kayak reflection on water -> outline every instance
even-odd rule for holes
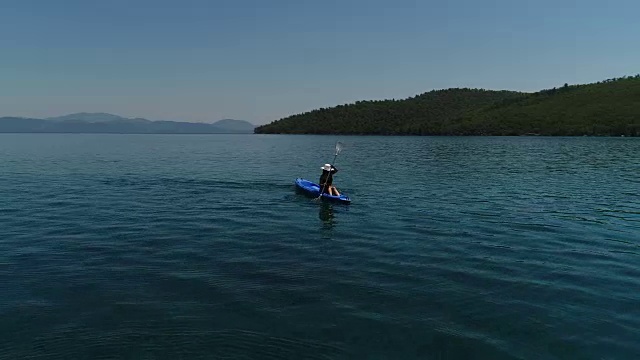
[[[334,213],[332,204],[326,203],[322,203],[320,207],[319,214],[319,218],[326,224],[332,226],[333,224],[334,217]]]

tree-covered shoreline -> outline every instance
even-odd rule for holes
[[[605,80],[593,84],[563,86],[531,93],[462,88],[435,90],[402,100],[359,101],[355,103],[320,109],[290,116],[256,128],[254,133],[265,134],[329,134],[352,135],[500,135],[595,136],[640,136],[640,75]]]

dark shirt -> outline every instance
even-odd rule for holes
[[[333,178],[333,174],[337,173],[339,171],[334,167],[333,166],[331,172],[324,170],[322,172],[319,182],[320,187],[326,186],[327,187],[332,185]]]

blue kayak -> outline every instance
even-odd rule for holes
[[[295,181],[296,188],[302,192],[310,196],[317,197],[319,196],[321,190],[319,185],[310,181],[301,178],[297,178]],[[325,193],[326,194],[322,194],[322,200],[331,201],[346,204],[350,204],[351,201],[349,197],[343,194],[339,196],[330,195]]]

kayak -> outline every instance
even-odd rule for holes
[[[310,196],[316,197],[320,194],[321,190],[319,185],[310,181],[301,178],[297,178],[295,181],[296,188],[302,192]],[[350,204],[351,201],[349,197],[343,194],[339,196],[330,195],[325,193],[321,198],[323,200],[341,203],[346,204]]]

